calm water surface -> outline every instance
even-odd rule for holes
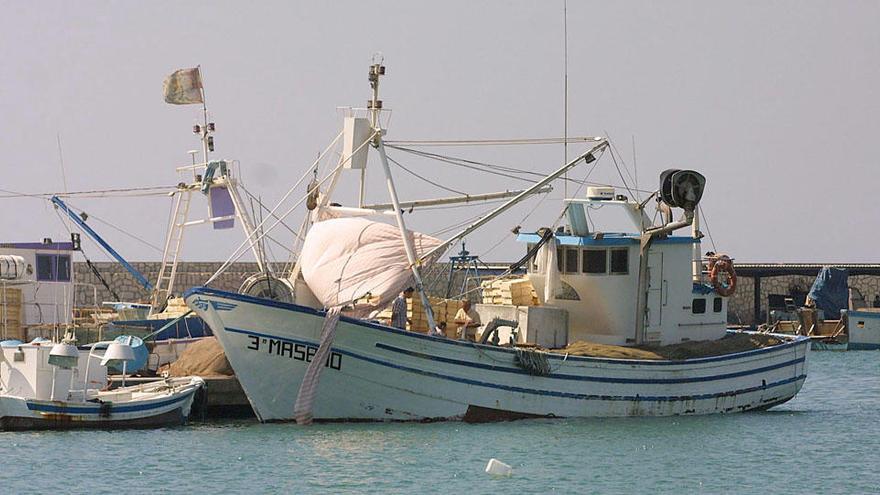
[[[766,412],[703,417],[603,419],[585,420],[533,420],[491,425],[466,425],[461,423],[320,425],[306,428],[288,424],[264,425],[254,422],[213,423],[153,431],[0,433],[0,493],[407,493],[798,493],[880,493],[880,351],[811,353],[808,382],[795,400]],[[482,472],[489,458],[494,457],[514,466],[514,476],[497,480]]]

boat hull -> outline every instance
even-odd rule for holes
[[[205,383],[200,379],[194,379],[191,384],[179,387],[166,395],[144,400],[112,402],[55,401],[34,399],[0,394],[0,430],[44,430],[151,428],[184,424],[191,410],[196,393]],[[118,394],[143,387],[129,387],[112,391]]]
[[[447,420],[487,421],[537,417],[612,417],[726,413],[769,408],[793,398],[806,380],[808,339],[790,336],[788,342],[774,347],[716,357],[676,361],[621,360],[549,354],[550,375],[536,377],[516,365],[514,350],[416,334],[360,320],[341,318],[330,355],[323,369],[313,408],[314,419],[332,421],[361,420]],[[214,330],[260,421],[291,421],[300,382],[318,345],[325,314],[314,309],[198,287],[186,293],[187,302]]]

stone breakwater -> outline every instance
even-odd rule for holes
[[[754,277],[740,275],[736,292],[729,303],[728,323],[750,325],[765,322],[768,309],[768,295],[773,294],[807,293],[816,276],[800,275],[761,276],[761,313],[756,320],[754,298]],[[112,262],[98,262],[92,263],[123,301],[147,301],[150,295],[120,264]],[[88,306],[115,299],[83,261],[74,263],[76,287],[75,300],[77,306]],[[181,262],[178,266],[175,289],[178,294],[191,287],[201,285],[222,266],[222,262]],[[218,289],[236,291],[249,276],[257,272],[257,265],[253,262],[239,262],[233,264],[210,285]],[[880,294],[880,275],[850,275],[849,280],[850,286],[858,289],[870,304],[876,294]],[[426,277],[426,286],[439,297],[445,295],[448,264],[439,264]],[[152,281],[156,280],[161,262],[134,262],[134,266]],[[461,280],[452,284],[457,289],[462,286]]]
[[[145,302],[149,300],[149,292],[140,285],[120,264],[113,262],[93,262],[93,265],[122,301]],[[105,301],[112,301],[116,299],[84,262],[74,262],[76,288],[75,293],[75,302],[77,306],[88,306]],[[180,294],[190,287],[202,285],[219,269],[223,262],[182,262],[178,264],[174,292]],[[223,290],[236,291],[249,276],[258,272],[257,264],[253,262],[236,262],[215,280],[210,286]],[[157,277],[162,262],[135,262],[131,264],[153,283]]]
[[[757,323],[762,323],[766,321],[768,312],[768,296],[772,294],[785,295],[803,293],[807,293],[815,280],[815,276],[801,275],[779,275],[777,276],[762,276],[760,291],[761,313],[757,319]],[[737,290],[729,303],[728,322],[732,324],[753,325],[756,321],[754,298],[754,277],[747,277],[739,276]],[[880,276],[874,275],[849,275],[848,280],[849,286],[859,290],[870,306],[875,296],[880,294]]]

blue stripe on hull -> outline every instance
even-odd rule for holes
[[[184,292],[184,298],[188,299],[192,296],[202,295],[240,301],[261,306],[277,308],[299,313],[315,315],[322,317],[326,316],[326,312],[309,307],[214,289],[207,287],[194,287]],[[496,351],[514,354],[514,350],[456,340],[411,332],[368,321],[342,316],[341,321],[378,330],[389,333],[394,333],[417,339],[427,340],[448,345],[463,346],[471,348],[488,348]],[[795,335],[792,341],[770,347],[710,357],[689,359],[685,362],[692,364],[723,361],[771,352],[800,345],[809,338]],[[686,361],[662,360],[648,360],[603,358],[580,356],[566,356],[550,354],[547,359],[572,361],[634,364],[650,366],[679,365]]]
[[[102,412],[100,405],[90,406],[74,406],[58,405],[35,402],[28,400],[26,403],[29,410],[41,412],[76,415],[98,415]],[[113,404],[110,410],[111,414],[144,411],[165,407],[187,399],[195,390],[177,397],[160,402],[147,404],[127,405],[118,405]]]
[[[795,359],[764,367],[733,373],[719,375],[683,378],[661,379],[641,379],[627,378],[595,377],[578,375],[560,374],[555,373],[547,376],[551,378],[564,380],[585,381],[607,383],[642,384],[666,384],[689,383],[712,381],[741,377],[787,367],[805,362],[805,357]],[[380,343],[376,343],[376,347],[394,352],[439,362],[481,369],[526,375],[530,375],[527,371],[519,368],[510,368],[471,362],[431,355],[387,345]]]
[[[880,344],[862,343],[856,343],[850,342],[847,347],[847,350],[880,350]]]
[[[480,381],[476,380],[445,375],[425,370],[402,365],[362,355],[346,350],[333,347],[334,351],[352,358],[382,366],[421,375],[465,384],[497,389],[519,393],[584,400],[641,401],[650,401],[663,402],[693,400],[710,399],[769,389],[789,384],[806,378],[805,374],[769,384],[731,391],[718,393],[701,394],[685,396],[619,396],[588,394],[583,394],[536,389]],[[309,342],[262,333],[230,328],[225,329],[230,332],[263,337],[283,341],[308,345],[315,345]],[[550,379],[556,378],[551,374]],[[666,383],[660,379],[659,383]]]

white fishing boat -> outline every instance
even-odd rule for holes
[[[130,346],[117,341],[94,344],[84,351],[69,343],[54,344],[44,339],[27,344],[11,341],[0,343],[0,430],[97,428],[101,429],[158,427],[184,424],[190,412],[196,392],[204,386],[204,381],[197,377],[170,378],[136,385],[107,390],[107,366],[134,361],[134,354]]]
[[[177,275],[186,233],[194,228],[210,225],[214,230],[228,230],[240,226],[247,237],[255,237],[254,220],[246,206],[248,200],[255,215],[255,203],[262,209],[262,203],[243,186],[238,160],[213,159],[215,123],[209,120],[203,92],[200,68],[177,70],[165,80],[164,91],[165,101],[170,104],[201,104],[203,122],[193,126],[193,133],[199,137],[203,161],[196,162],[197,151],[190,151],[191,163],[175,167],[177,186],[164,194],[173,199],[160,267],[154,282],[132,265],[88,224],[89,214],[73,207],[58,196],[50,197],[52,204],[109,256],[118,262],[150,296],[150,304],[115,301],[102,303],[115,309],[115,315],[99,327],[98,340],[120,335],[137,335],[148,341],[151,351],[147,369],[154,371],[176,360],[188,346],[211,334],[211,329],[187,308],[179,294]],[[250,243],[250,250],[259,271],[243,281],[239,290],[244,293],[290,301],[292,288],[287,286],[285,278],[275,274],[275,270],[267,255],[267,247],[264,242]],[[208,218],[194,218],[193,201],[201,197],[207,201]],[[114,297],[118,298],[109,284],[92,268],[99,280]],[[72,299],[72,290],[68,295]]]
[[[580,163],[594,163],[610,146],[605,138],[578,139],[585,149],[574,159],[522,191],[408,202],[399,201],[386,156],[377,85],[385,67],[375,63],[369,71],[373,94],[364,118],[351,114],[345,118],[340,162],[326,177],[309,185],[309,228],[297,261],[295,302],[288,303],[201,287],[188,290],[185,301],[213,328],[260,421],[460,420],[485,421],[535,417],[659,416],[739,412],[766,409],[788,401],[798,393],[806,378],[808,340],[803,337],[726,332],[727,299],[736,280],[729,258],[701,259],[696,210],[706,182],[700,174],[686,170],[663,173],[660,191],[640,202],[605,189],[591,189],[587,198],[567,197],[564,207],[569,225],[518,236],[528,247],[524,263],[541,300],[538,307],[501,306],[480,308],[492,317],[480,342],[450,339],[433,332],[425,334],[389,327],[370,319],[410,283],[416,287],[431,330],[436,323],[420,272],[456,241],[467,236],[526,197],[541,191]],[[401,211],[484,199],[509,198],[505,203],[445,241],[408,230]],[[567,345],[583,340],[619,349],[658,350],[670,345],[703,349],[697,358],[616,358],[604,356],[575,356]],[[589,229],[584,206],[622,207],[633,219],[635,233],[615,234]],[[363,179],[368,147],[377,151],[391,199],[390,205],[364,205]],[[342,172],[360,171],[362,188],[357,208],[334,206],[329,200]],[[644,212],[649,201],[655,198],[663,220],[655,226]],[[396,226],[359,217],[394,216]],[[673,208],[683,210],[682,220],[673,221]],[[678,236],[673,232],[689,227],[690,233]]]

